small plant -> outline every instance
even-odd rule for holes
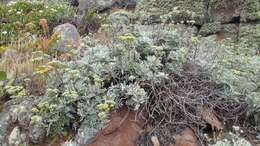
[[[0,71],[0,81],[2,81],[6,79],[7,77],[6,72],[2,71]]]

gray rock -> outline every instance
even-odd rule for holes
[[[68,141],[66,142],[60,145],[63,146],[80,146],[74,141]]]
[[[54,34],[58,34],[59,36],[59,38],[56,43],[52,48],[52,50],[62,52],[68,52],[69,50],[77,48],[79,44],[80,40],[80,35],[77,30],[75,26],[71,24],[67,23],[66,24],[58,25],[58,26],[54,28]]]
[[[19,108],[18,121],[19,125],[25,128],[26,129],[29,125],[31,118],[31,114],[32,116],[30,108],[24,106],[20,106]]]
[[[208,4],[208,12],[209,18],[211,21],[215,21],[223,23],[227,23],[235,21],[236,19],[240,17],[240,10],[242,9],[243,5],[243,4],[245,0],[210,0]]]
[[[9,114],[10,118],[10,121],[8,122],[12,123],[16,123],[18,119],[19,108],[16,106],[12,107],[11,106]]]
[[[203,25],[199,32],[200,35],[205,36],[212,35],[217,33],[220,32],[222,27],[220,22],[215,22],[213,23],[207,23]]]
[[[118,8],[124,8],[131,9],[135,8],[136,4],[137,4],[136,0],[88,0],[86,3],[86,0],[78,0],[79,8],[80,12],[83,13],[86,11],[90,10],[94,10],[98,12],[102,12],[103,11],[108,10],[115,7]]]
[[[35,124],[31,124],[29,127],[29,137],[31,142],[35,144],[38,144],[43,142],[46,136],[46,130],[43,126]]]
[[[15,123],[18,122],[18,123],[22,128],[27,129],[27,128],[29,125],[31,117],[31,111],[33,104],[32,102],[28,101],[24,101],[19,105],[15,105],[10,107],[10,111],[9,113],[10,117],[10,121],[11,123]]]
[[[107,9],[111,8],[111,7],[113,4],[113,0],[88,0],[86,3],[86,0],[79,0],[79,9],[82,13],[83,12],[90,10],[103,11]]]
[[[8,129],[10,125],[8,121],[9,121],[10,117],[9,119],[9,114],[7,113],[1,112],[0,115],[0,145],[3,146],[5,145],[5,141],[4,140],[6,136],[7,132]]]
[[[76,142],[80,145],[84,145],[89,144],[92,142],[93,142],[94,139],[98,132],[98,130],[96,129],[82,126],[81,127],[78,131],[76,138]]]
[[[12,131],[8,139],[8,142],[10,146],[17,146],[21,144],[22,142],[21,136],[21,132],[19,128],[20,127],[15,127]]]
[[[135,8],[137,3],[136,0],[114,0],[113,7],[122,8],[131,9]]]

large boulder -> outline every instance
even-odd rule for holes
[[[65,52],[67,52],[78,47],[80,40],[80,35],[77,30],[77,29],[74,25],[67,23],[66,24],[58,25],[58,26],[54,28],[54,35],[58,35],[59,36],[57,41],[52,48],[52,51]]]

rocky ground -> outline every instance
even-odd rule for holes
[[[219,43],[235,43],[239,45],[250,46],[256,54],[260,54],[260,0],[153,0],[71,0],[71,4],[77,11],[77,15],[65,23],[54,27],[53,33],[59,33],[61,37],[59,39],[52,49],[63,52],[67,52],[72,43],[78,52],[77,56],[80,58],[84,53],[85,49],[81,44],[89,40],[96,45],[112,45],[117,42],[114,38],[128,32],[134,32],[140,35],[140,39],[151,45],[166,44],[173,43],[169,40],[158,36],[168,36],[163,32],[170,32],[177,31],[179,35],[185,37],[189,36],[200,37],[207,43],[207,39],[212,39]],[[140,111],[135,111],[125,107],[112,111],[110,115],[110,122],[101,130],[86,126],[82,123],[77,130],[51,140],[46,140],[46,127],[39,125],[30,124],[32,114],[31,110],[37,101],[33,99],[26,100],[15,103],[6,96],[0,97],[0,146],[54,146],[58,145],[67,146],[79,146],[83,145],[94,146],[134,146],[141,133],[149,133],[152,129],[146,126],[146,121],[138,116]],[[176,143],[170,143],[169,146],[197,146],[201,145],[200,141],[197,137],[197,131],[194,131],[193,127],[187,127],[181,132],[173,136]],[[219,142],[214,146],[251,146],[249,145],[259,146],[260,139],[254,137],[250,140],[247,136],[245,139],[232,134],[229,134],[227,139],[232,139],[233,143],[226,144]],[[103,31],[100,23],[93,20],[88,20],[82,15],[89,10],[94,10],[101,14],[106,15],[109,23],[112,27],[111,32]],[[160,144],[158,136],[154,135],[148,140],[143,137],[143,141],[150,141],[145,145],[144,143],[138,144],[142,146],[164,146],[164,144]],[[221,126],[215,123],[217,128],[222,132]],[[234,131],[241,134],[240,130],[235,127]],[[213,115],[213,124],[219,120],[215,120]],[[212,122],[207,121],[211,126]]]

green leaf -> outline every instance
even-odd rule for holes
[[[6,72],[2,71],[0,71],[0,81],[6,80],[7,76]]]

